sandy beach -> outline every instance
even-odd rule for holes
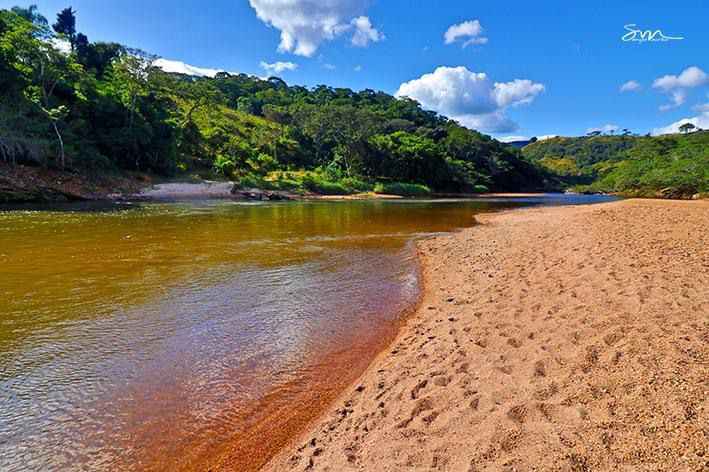
[[[709,202],[628,200],[594,206],[526,209],[486,215],[472,229],[419,242],[425,290],[419,310],[408,319],[393,342],[343,394],[297,440],[274,457],[264,470],[373,471],[424,470],[471,471],[645,471],[654,470],[703,471],[709,463]]]

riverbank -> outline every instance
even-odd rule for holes
[[[10,165],[6,163],[0,163],[0,204],[5,203],[13,204],[22,203],[48,203],[78,201],[109,201],[117,199],[122,195],[130,195],[138,193],[150,185],[151,181],[150,177],[144,174],[113,174],[103,173],[92,176],[84,174],[43,167],[35,167],[20,165]]]
[[[0,163],[0,204],[49,203],[80,201],[116,202],[137,201],[156,202],[208,200],[262,201],[315,200],[389,200],[406,198],[463,199],[516,198],[541,197],[544,192],[494,192],[470,194],[466,193],[436,193],[413,195],[402,195],[370,191],[350,194],[331,194],[258,188],[238,188],[232,180],[192,180],[188,178],[163,181],[157,181],[149,174],[136,172],[128,173],[101,173],[91,175],[55,169]],[[697,194],[684,199],[708,199],[709,195]],[[682,196],[668,194],[663,197],[682,199]],[[633,197],[638,195],[622,195]]]
[[[309,470],[610,470],[636,466],[644,470],[700,470],[705,466],[709,397],[706,387],[709,337],[709,202],[633,200],[591,206],[531,209],[480,216],[481,226],[419,243],[425,291],[420,309],[405,324],[390,347],[380,354],[361,377],[291,446],[284,449],[264,468],[268,471]]]

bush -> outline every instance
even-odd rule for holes
[[[485,193],[489,192],[489,188],[487,186],[480,184],[473,186],[473,192],[476,193]]]
[[[223,155],[218,155],[214,161],[213,166],[215,172],[225,177],[230,178],[234,173],[236,169],[236,166],[234,161],[228,157]]]
[[[387,194],[412,197],[417,196],[425,196],[430,194],[432,192],[426,185],[397,182],[391,183],[378,183],[374,188],[374,192],[381,194]]]
[[[268,189],[268,184],[265,180],[260,177],[253,174],[247,174],[240,177],[238,180],[237,184],[239,188],[244,189],[256,188],[261,189]]]
[[[352,193],[342,183],[325,180],[321,175],[315,174],[306,174],[303,178],[303,184],[306,189],[314,193],[326,195],[346,195]]]
[[[350,193],[359,193],[371,191],[374,187],[369,183],[354,177],[347,177],[340,181],[342,185],[350,191]]]

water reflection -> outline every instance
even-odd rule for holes
[[[0,211],[0,469],[4,471],[132,468],[157,469],[191,468],[226,439],[260,421],[253,405],[276,390],[285,401],[313,387],[306,381],[327,355],[374,346],[392,330],[392,321],[415,300],[418,289],[411,240],[416,237],[471,225],[475,213],[539,201],[496,201],[342,202],[267,204],[203,203],[129,206],[112,211],[39,210]],[[351,354],[357,369],[366,365],[366,356]],[[334,373],[345,378],[357,371]]]

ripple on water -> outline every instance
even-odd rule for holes
[[[0,471],[135,468],[179,468],[198,460],[238,432],[246,431],[268,412],[260,401],[268,397],[288,401],[311,388],[325,359],[333,353],[352,352],[361,366],[374,353],[357,351],[375,345],[392,332],[392,322],[415,301],[419,287],[411,239],[470,225],[475,212],[495,210],[501,203],[413,203],[353,202],[332,204],[246,205],[220,204],[136,206],[127,210],[104,212],[41,211],[0,213],[0,257],[5,275],[0,279],[0,426]],[[344,365],[332,377],[353,375]]]

